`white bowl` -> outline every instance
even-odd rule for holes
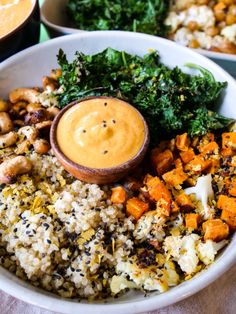
[[[236,118],[235,102],[236,88],[236,82],[232,77],[217,65],[208,59],[193,51],[167,40],[148,35],[125,32],[106,31],[104,32],[90,32],[61,37],[35,46],[24,51],[14,56],[0,64],[0,95],[6,97],[9,91],[14,88],[21,86],[36,86],[41,85],[41,77],[50,72],[50,69],[57,67],[57,62],[56,55],[60,47],[67,53],[70,60],[72,59],[76,50],[82,51],[87,54],[92,54],[103,50],[108,47],[120,50],[124,50],[131,54],[144,55],[150,47],[156,49],[160,52],[161,61],[171,67],[178,66],[184,69],[189,73],[194,73],[194,70],[187,69],[183,67],[186,62],[199,64],[212,72],[217,80],[229,82],[220,111],[224,115]],[[181,300],[195,293],[208,285],[229,269],[236,259],[236,235],[209,269],[199,274],[192,279],[181,284],[162,294],[155,293],[151,293],[149,297],[144,297],[142,293],[135,292],[131,292],[118,299],[107,300],[105,304],[96,301],[92,303],[88,303],[84,301],[78,302],[71,300],[66,300],[34,287],[27,283],[22,281],[4,269],[0,267],[0,288],[10,294],[29,303],[51,310],[64,313],[82,313],[91,314],[96,312],[102,314],[106,312],[110,314],[131,313],[137,313],[146,312],[172,304]]]
[[[47,29],[51,37],[56,37],[64,35],[72,34],[80,32],[85,32],[85,30],[78,29],[76,28],[70,27],[70,22],[68,19],[66,12],[66,5],[69,0],[44,0],[43,4],[41,8],[41,18]],[[221,66],[232,75],[236,78],[236,55],[210,51],[202,49],[194,49],[201,54],[211,59],[217,63]]]

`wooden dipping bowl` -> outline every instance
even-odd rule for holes
[[[86,100],[98,98],[106,99],[110,99],[113,97],[99,96],[93,96],[91,97],[87,97],[73,102],[69,104],[61,110],[55,118],[51,127],[50,134],[50,140],[52,148],[58,160],[67,171],[80,180],[90,183],[105,184],[115,182],[125,176],[139,165],[143,159],[147,151],[149,144],[150,140],[149,131],[146,121],[137,109],[136,110],[143,121],[145,134],[143,144],[137,154],[132,158],[126,162],[113,167],[107,168],[92,168],[78,164],[69,159],[61,150],[58,144],[57,137],[57,127],[60,120],[64,113],[73,106],[81,102]]]

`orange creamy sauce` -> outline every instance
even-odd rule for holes
[[[34,2],[33,0],[0,0],[0,38],[3,37],[12,31],[16,28],[23,23],[30,14],[31,13]]]
[[[57,142],[62,152],[71,160],[76,163],[87,167],[100,168],[107,168],[116,166],[125,163],[136,155],[143,145],[145,137],[145,130],[144,123],[139,113],[130,105],[123,101],[112,98],[95,98],[80,102],[69,109],[64,113],[59,122],[57,128]]]

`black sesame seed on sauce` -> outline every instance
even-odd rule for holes
[[[108,150],[104,150],[103,153],[103,154],[107,154],[108,152]]]
[[[106,101],[104,104],[104,106],[107,106],[108,105]]]

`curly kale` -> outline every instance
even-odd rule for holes
[[[153,51],[143,57],[134,56],[127,53],[118,51],[109,48],[95,55],[85,55],[81,53],[76,53],[76,59],[71,63],[68,62],[64,53],[60,50],[58,56],[58,62],[62,69],[62,75],[60,79],[60,83],[63,87],[64,92],[59,97],[59,102],[62,107],[74,100],[93,95],[104,95],[118,97],[132,103],[145,117],[149,125],[153,143],[157,142],[161,138],[174,136],[182,132],[188,132],[190,136],[202,135],[210,131],[221,130],[229,125],[234,120],[223,117],[215,112],[214,109],[221,95],[227,84],[224,82],[217,82],[211,73],[205,69],[196,65],[188,64],[187,66],[196,68],[200,71],[200,75],[192,76],[183,72],[177,67],[170,69],[161,63],[157,52]]]
[[[119,30],[134,31],[152,34],[162,36],[166,35],[167,28],[164,24],[164,21],[167,15],[169,7],[169,0],[110,0],[112,1],[104,0],[69,0],[67,6],[68,17],[71,19],[76,27],[86,30]]]

